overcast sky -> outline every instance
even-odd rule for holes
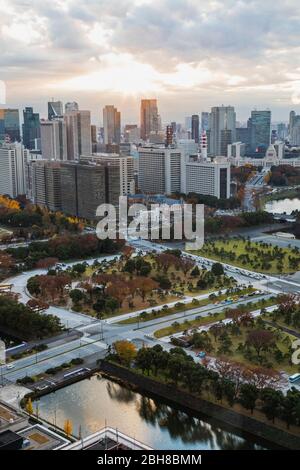
[[[272,110],[274,120],[287,120],[290,108],[300,112],[300,0],[294,0],[50,0],[0,0],[0,77],[6,84],[8,105],[19,106],[32,105],[44,116],[46,112],[46,101],[52,97],[65,101],[76,100],[82,109],[92,109],[94,123],[100,124],[102,117],[102,106],[113,103],[122,111],[122,123],[138,122],[139,102],[141,97],[158,98],[163,122],[171,120],[183,121],[185,116],[207,110],[213,105],[230,104],[236,107],[238,120],[246,120],[252,108]]]

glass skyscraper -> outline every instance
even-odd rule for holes
[[[250,148],[251,152],[256,153],[262,153],[266,151],[270,144],[271,122],[271,111],[268,110],[264,111],[257,111],[255,110],[251,112],[251,118],[249,119],[250,137]]]
[[[5,108],[7,109],[0,109],[0,141],[19,142],[21,141],[20,129],[19,110],[15,109]]]
[[[23,125],[23,143],[26,148],[32,150],[36,148],[36,139],[40,139],[40,117],[38,113],[34,113],[32,107],[26,107],[23,111],[24,124]]]

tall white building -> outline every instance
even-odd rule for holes
[[[0,148],[0,194],[6,194],[13,198],[19,195],[26,194],[26,165],[30,158],[30,153],[21,143],[16,143],[12,144],[3,144]]]
[[[230,162],[225,158],[217,157],[212,161],[190,161],[186,162],[186,183],[185,192],[186,194],[193,193],[204,195],[215,196],[215,197],[225,199],[230,197]]]
[[[146,193],[163,194],[169,194],[181,191],[183,170],[184,170],[184,156],[179,149],[151,147],[142,147],[138,149],[139,155],[138,185],[141,191]]]
[[[47,120],[41,121],[41,150],[43,158],[49,160],[56,160],[58,161],[67,160],[67,140],[66,125],[63,119],[54,119],[52,120]]]

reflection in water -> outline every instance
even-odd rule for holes
[[[299,212],[300,210],[300,199],[296,198],[292,199],[287,198],[282,200],[274,201],[267,202],[265,206],[265,210],[270,213],[285,213],[289,215],[294,211],[298,210]]]
[[[65,419],[71,419],[75,434],[81,425],[83,437],[100,429],[106,424],[116,428],[125,433],[146,443],[156,449],[186,449],[190,450],[197,449],[258,449],[260,446],[231,432],[226,431],[218,426],[210,424],[206,420],[191,416],[161,402],[132,391],[109,380],[92,377],[92,378],[67,387],[40,399],[39,408],[40,415],[52,423],[56,422],[58,426],[63,427]]]

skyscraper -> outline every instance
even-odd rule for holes
[[[230,106],[222,106],[220,107],[213,107],[211,111],[210,120],[210,152],[212,156],[218,156],[222,155],[222,150],[227,149],[227,145],[235,141],[236,115],[234,107]],[[229,139],[229,132],[221,132],[226,130],[227,131],[231,131],[231,136]],[[231,138],[231,142],[229,141]]]
[[[165,144],[167,148],[173,144],[173,129],[172,125],[167,125],[166,130],[166,137]]]
[[[67,142],[66,125],[63,119],[56,119],[51,121],[47,120],[42,120],[40,124],[41,142],[41,149],[43,158],[49,160],[56,160],[58,161],[67,160]]]
[[[209,117],[210,113],[208,112],[202,112],[201,115],[201,131],[207,131],[209,128]]]
[[[121,113],[112,105],[107,105],[103,110],[104,137],[104,144],[119,144],[121,135]]]
[[[9,144],[3,144],[0,148],[0,194],[6,194],[13,198],[19,195],[26,194],[26,164],[30,157],[29,151],[20,143],[13,143]]]
[[[60,101],[56,101],[52,100],[51,102],[48,102],[48,120],[51,120],[55,118],[61,118],[63,115],[63,103]]]
[[[259,111],[255,110],[251,112],[251,118],[249,119],[250,137],[250,149],[252,153],[259,152],[265,153],[270,144],[271,124],[271,110]]]
[[[199,143],[199,115],[192,115],[192,139],[197,143]]]
[[[74,111],[78,111],[79,109],[78,103],[74,101],[75,102],[67,102],[65,105],[65,113]]]
[[[0,141],[5,141],[9,143],[17,142],[21,141],[20,129],[19,110],[17,109],[5,108],[7,109],[0,109]]]
[[[23,121],[24,119],[23,128],[23,143],[26,148],[31,150],[36,149],[36,142],[40,137],[40,118],[38,113],[34,113],[32,107],[26,107],[23,111]]]
[[[81,111],[73,111],[69,112],[64,115],[64,120],[66,125],[67,137],[67,156],[68,160],[78,160],[81,155],[91,155],[91,120],[90,111]]]
[[[141,139],[145,141],[149,138],[151,132],[155,132],[157,133],[160,129],[160,118],[158,113],[157,100],[155,99],[142,99],[141,102],[140,118],[141,124]]]

